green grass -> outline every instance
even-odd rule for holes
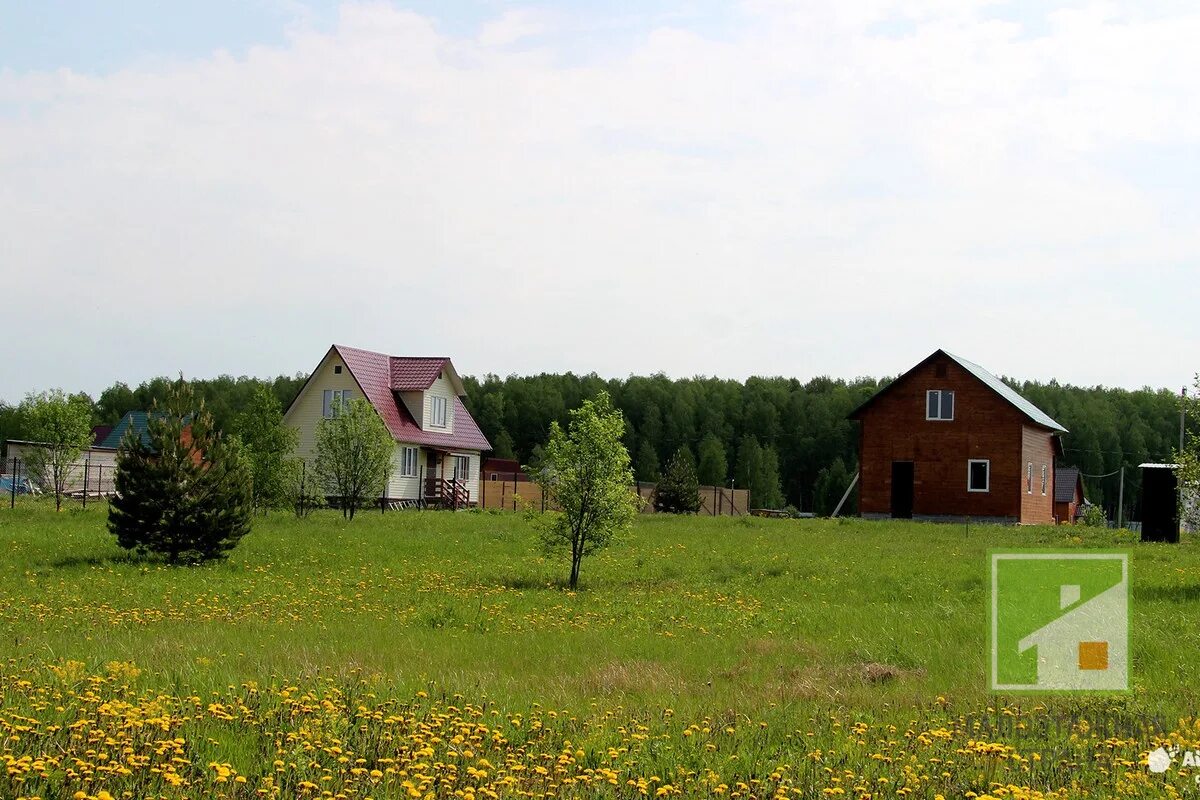
[[[130,693],[210,696],[253,682],[269,687],[369,684],[379,696],[406,702],[421,692],[453,704],[455,695],[511,715],[553,708],[584,722],[596,744],[606,741],[605,714],[644,719],[657,732],[667,708],[676,720],[741,720],[778,733],[736,745],[758,765],[802,761],[814,738],[840,742],[827,720],[879,726],[880,740],[945,719],[964,728],[1007,707],[1051,721],[1075,715],[1165,719],[1168,730],[1197,707],[1196,657],[1200,644],[1200,549],[1189,536],[1180,546],[1140,544],[1132,534],[1080,528],[1014,528],[886,522],[645,516],[616,546],[584,562],[580,591],[563,590],[566,561],[541,555],[529,520],[516,514],[417,512],[363,514],[350,523],[327,511],[301,521],[278,513],[261,520],[226,563],[184,569],[132,559],[114,545],[101,507],[55,513],[44,504],[29,502],[0,510],[0,636],[9,682],[76,660],[88,674],[104,674],[109,662],[132,662],[141,674],[128,676]],[[1002,547],[1127,548],[1132,552],[1132,691],[1127,695],[1086,699],[991,697],[987,694],[986,551]],[[249,760],[256,749],[230,731],[204,746],[212,760]],[[1036,767],[1017,783],[1082,792],[1069,770],[1042,775]],[[950,794],[988,791],[988,776],[972,771],[945,785]],[[665,756],[660,769],[707,766],[706,755],[694,761]],[[1133,759],[1151,743],[1149,735],[1126,746]],[[1043,746],[1029,730],[1011,732],[1026,745]],[[29,708],[6,698],[1,713]]]

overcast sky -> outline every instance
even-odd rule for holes
[[[1179,388],[1200,368],[1200,10],[1194,3],[852,2],[321,3],[289,0],[95,3],[1,1],[0,25],[0,400],[51,387],[97,392],[117,379],[134,384],[154,375],[277,374],[311,370],[331,342],[408,355],[450,355],[462,373],[600,372],[604,374],[841,376],[897,374],[940,346],[1011,376],[1078,383]]]

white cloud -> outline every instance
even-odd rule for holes
[[[1197,197],[1148,189],[1114,166],[1114,154],[1131,145],[1171,152],[1198,144],[1200,112],[1189,77],[1200,72],[1200,14],[1151,17],[1101,4],[1052,13],[1042,35],[990,16],[993,5],[929,2],[910,10],[888,3],[748,7],[746,24],[724,37],[664,25],[581,59],[545,18],[529,11],[505,11],[473,37],[451,37],[429,19],[381,4],[345,5],[333,33],[297,27],[286,46],[186,62],[143,64],[96,78],[72,73],[0,73],[0,208],[5,330],[38,331],[0,365],[0,398],[49,385],[89,388],[160,373],[274,373],[307,368],[331,341],[412,353],[448,353],[466,373],[553,370],[788,375],[894,373],[941,345],[1010,375],[1131,385],[1177,383],[1197,368],[1180,354],[1200,351],[1196,315]]]

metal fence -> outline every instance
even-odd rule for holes
[[[115,493],[114,481],[116,468],[112,463],[85,461],[68,464],[63,474],[63,497],[80,501],[85,507],[88,502],[107,498]],[[24,461],[17,456],[0,462],[0,479],[8,479],[3,481],[8,497],[3,498],[11,507],[15,507],[17,495],[26,493],[26,487],[31,487],[38,493],[53,494],[53,486],[47,476],[32,474]]]

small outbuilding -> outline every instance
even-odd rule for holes
[[[1138,466],[1142,470],[1141,541],[1178,543],[1180,539],[1179,494],[1177,475],[1178,465],[1165,463],[1143,463]]]
[[[1073,524],[1081,513],[1086,500],[1081,471],[1075,467],[1056,467],[1054,478],[1054,515],[1057,522],[1061,524]]]

